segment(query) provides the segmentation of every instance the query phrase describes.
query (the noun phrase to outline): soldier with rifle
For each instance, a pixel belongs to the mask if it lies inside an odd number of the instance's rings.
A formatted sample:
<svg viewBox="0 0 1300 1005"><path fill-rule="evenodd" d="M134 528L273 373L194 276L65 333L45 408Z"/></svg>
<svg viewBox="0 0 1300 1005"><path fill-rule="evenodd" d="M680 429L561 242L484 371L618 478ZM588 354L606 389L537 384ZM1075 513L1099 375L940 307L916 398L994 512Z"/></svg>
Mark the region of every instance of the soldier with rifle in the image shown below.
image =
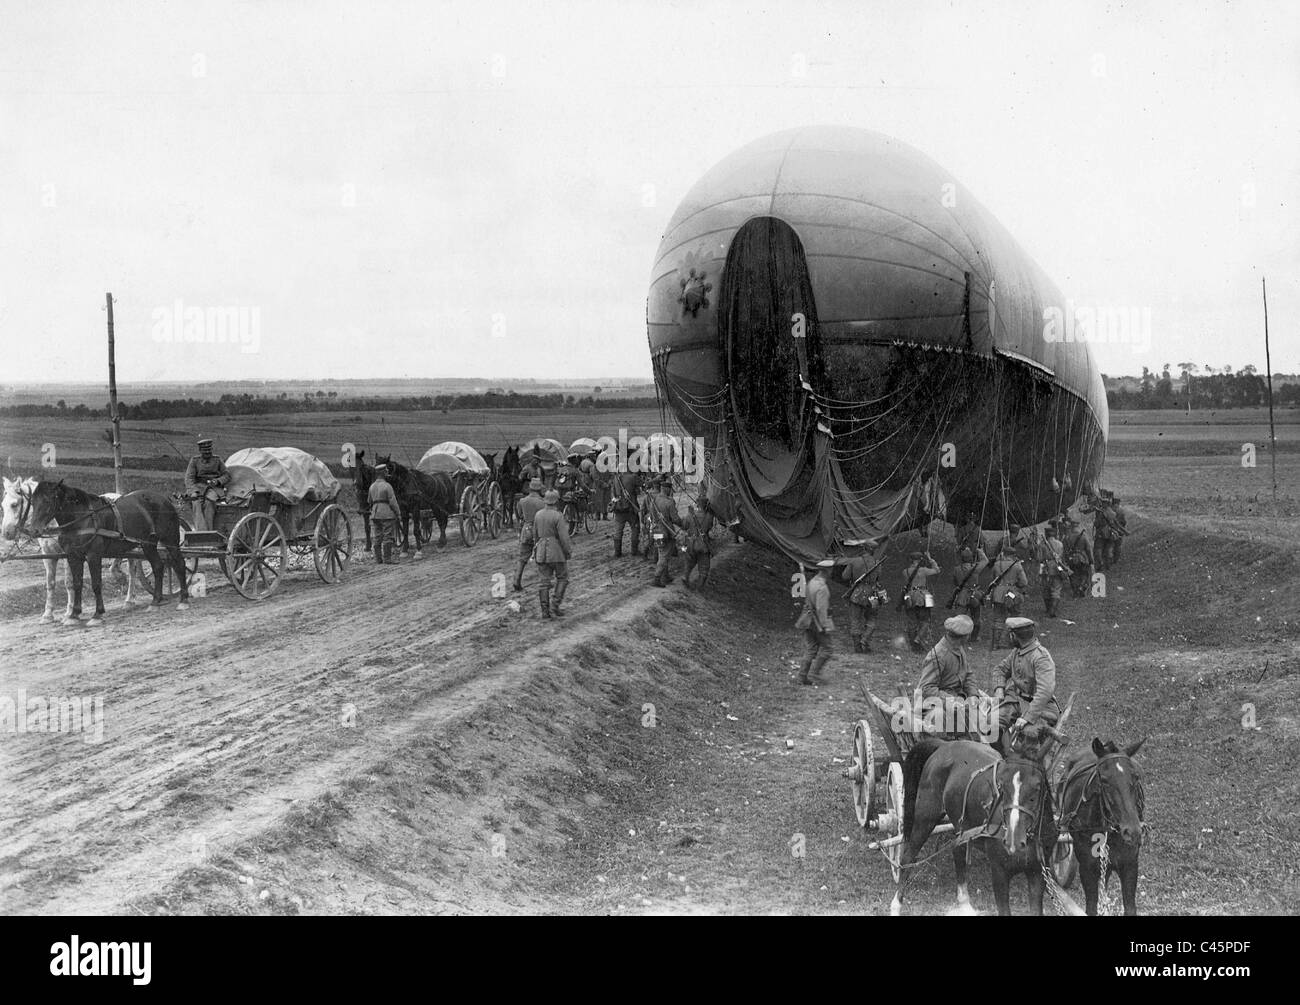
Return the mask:
<svg viewBox="0 0 1300 1005"><path fill-rule="evenodd" d="M880 582L880 571L884 562L884 555L888 542L879 552L881 557L874 561L865 554L855 555L849 559L841 575L849 585L848 594L850 621L850 636L853 640L855 653L871 653L870 640L874 630L878 612L889 599Z"/></svg>
<svg viewBox="0 0 1300 1005"><path fill-rule="evenodd" d="M612 508L614 515L614 558L621 558L623 553L623 533L625 527L630 527L631 555L640 556L641 521L640 502L638 498L640 487L640 475L629 471L618 471L611 476L610 487L612 498Z"/></svg>
<svg viewBox="0 0 1300 1005"><path fill-rule="evenodd" d="M986 591L991 601L993 612L998 624L1002 624L1006 618L1019 616L1024 597L1029 585L1024 560L1012 549L1004 548L999 554L993 565L994 578Z"/></svg>
<svg viewBox="0 0 1300 1005"><path fill-rule="evenodd" d="M685 566L683 576L683 584L686 589L692 589L690 578L692 571L698 567L699 575L695 589L702 593L706 585L710 571L712 554L711 535L715 519L708 506L707 491L702 485L697 498L698 507L689 504L682 539Z"/></svg>
<svg viewBox="0 0 1300 1005"><path fill-rule="evenodd" d="M962 608L971 622L970 643L979 641L981 625L981 609L985 594L979 589L978 580L979 573L990 565L987 556L982 548L971 549L969 546L961 548L959 555L960 562L953 575L954 590L947 604L947 609Z"/></svg>
<svg viewBox="0 0 1300 1005"><path fill-rule="evenodd" d="M685 529L685 522L680 516L673 498L671 479L665 475L659 478L659 495L647 497L646 508L651 524L651 533L658 555L654 585L658 587L666 587L672 580L672 558L678 549L677 528Z"/></svg>
<svg viewBox="0 0 1300 1005"><path fill-rule="evenodd" d="M1056 526L1048 526L1040 548L1040 571L1042 579L1044 604L1047 616L1051 618L1059 618L1059 604L1063 595L1064 585L1069 580L1069 571L1065 564L1063 542L1058 538Z"/></svg>
<svg viewBox="0 0 1300 1005"><path fill-rule="evenodd" d="M915 551L910 555L910 563L904 571L905 583L897 605L899 610L905 610L908 623L908 640L913 651L920 652L924 650L924 635L931 621L931 612L934 606L933 596L926 586L927 580L940 572L940 567L927 552Z"/></svg>
<svg viewBox="0 0 1300 1005"><path fill-rule="evenodd" d="M1064 519L1062 535L1070 542L1063 547L1074 597L1083 597L1087 595L1093 570L1093 550L1086 533L1086 528L1078 526L1072 518L1067 515Z"/></svg>

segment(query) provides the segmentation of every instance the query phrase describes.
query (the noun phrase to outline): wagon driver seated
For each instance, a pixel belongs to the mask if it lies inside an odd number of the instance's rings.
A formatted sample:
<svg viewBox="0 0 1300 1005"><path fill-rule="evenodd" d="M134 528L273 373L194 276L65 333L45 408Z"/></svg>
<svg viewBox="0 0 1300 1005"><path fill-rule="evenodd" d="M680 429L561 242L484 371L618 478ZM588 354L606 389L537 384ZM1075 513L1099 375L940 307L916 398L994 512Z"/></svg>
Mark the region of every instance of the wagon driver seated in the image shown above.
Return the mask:
<svg viewBox="0 0 1300 1005"><path fill-rule="evenodd" d="M216 502L225 498L225 488L231 477L222 459L213 454L213 440L209 437L202 437L197 440L200 453L190 459L185 475L185 496L192 500L194 526L196 530L211 530L214 522Z"/></svg>
<svg viewBox="0 0 1300 1005"><path fill-rule="evenodd" d="M1043 725L1055 725L1061 715L1055 696L1056 669L1053 657L1036 637L1035 622L1025 617L1011 617L1004 622L1016 648L999 663L995 671L1003 679L993 694L999 705L999 736L1004 754L1009 752L1011 735Z"/></svg>

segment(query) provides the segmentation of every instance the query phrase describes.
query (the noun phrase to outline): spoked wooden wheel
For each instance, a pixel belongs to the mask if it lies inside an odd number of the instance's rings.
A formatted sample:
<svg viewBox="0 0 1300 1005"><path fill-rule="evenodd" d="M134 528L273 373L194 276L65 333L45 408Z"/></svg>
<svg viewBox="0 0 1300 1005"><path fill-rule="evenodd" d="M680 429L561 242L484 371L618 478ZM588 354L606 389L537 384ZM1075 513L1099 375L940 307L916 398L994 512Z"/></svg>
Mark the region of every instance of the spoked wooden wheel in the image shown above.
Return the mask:
<svg viewBox="0 0 1300 1005"><path fill-rule="evenodd" d="M165 548L159 547L159 555L163 563L163 595L167 596L179 593L180 586L177 582ZM147 560L140 558L138 564L138 582L152 597L154 585L153 571ZM199 556L183 556L185 566L187 583L191 581L198 568ZM193 529L189 520L181 516L182 536ZM132 574L128 564L128 575Z"/></svg>
<svg viewBox="0 0 1300 1005"><path fill-rule="evenodd" d="M478 512L478 496L476 490L472 487L467 487L463 492L460 499L459 521L462 543L467 547L474 545L478 539L480 527L480 520Z"/></svg>
<svg viewBox="0 0 1300 1005"><path fill-rule="evenodd" d="M1073 882L1077 874L1078 864L1074 855L1072 837L1068 834L1060 835L1052 853L1051 867L1053 875L1058 886L1062 889L1068 888Z"/></svg>
<svg viewBox="0 0 1300 1005"><path fill-rule="evenodd" d="M498 536L504 523L504 511L501 488L497 482L493 481L487 486L485 522L490 536L494 539Z"/></svg>
<svg viewBox="0 0 1300 1005"><path fill-rule="evenodd" d="M241 595L249 599L262 600L270 596L277 587L288 565L289 548L285 537L277 521L267 513L254 512L246 515L236 524L228 539L226 555L221 558L222 569L231 583Z"/></svg>
<svg viewBox="0 0 1300 1005"><path fill-rule="evenodd" d="M870 726L866 720L859 720L854 731L851 764L843 773L851 782L855 815L861 827L866 828L874 816L874 802L876 778L875 771L874 743Z"/></svg>
<svg viewBox="0 0 1300 1005"><path fill-rule="evenodd" d="M312 549L315 568L320 578L327 583L338 583L347 572L352 551L352 533L349 520L341 508L335 504L331 504L321 514L317 521L312 541Z"/></svg>
<svg viewBox="0 0 1300 1005"><path fill-rule="evenodd" d="M499 537L503 527L503 521L501 512L497 509L488 509L486 513L484 520L488 533L493 540Z"/></svg>
<svg viewBox="0 0 1300 1005"><path fill-rule="evenodd" d="M902 766L896 761L890 761L885 783L886 791L886 802L894 836L901 836L903 832L903 805L904 799ZM900 840L886 849L893 878L896 884L900 881L903 844Z"/></svg>

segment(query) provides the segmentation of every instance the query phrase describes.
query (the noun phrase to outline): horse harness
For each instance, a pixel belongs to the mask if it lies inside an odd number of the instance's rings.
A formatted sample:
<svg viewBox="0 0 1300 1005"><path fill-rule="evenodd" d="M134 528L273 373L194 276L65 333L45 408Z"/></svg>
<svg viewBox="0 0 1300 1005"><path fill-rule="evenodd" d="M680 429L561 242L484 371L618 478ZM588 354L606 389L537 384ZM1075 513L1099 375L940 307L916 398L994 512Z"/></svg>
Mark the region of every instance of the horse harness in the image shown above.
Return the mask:
<svg viewBox="0 0 1300 1005"><path fill-rule="evenodd" d="M63 537L66 530L88 519L93 520L93 528L74 531L70 536L94 538L98 537L124 541L130 544L141 546L156 545L157 541L147 541L130 537L117 530L100 527L96 515L106 509L111 511L116 525L120 527L123 523L116 500L105 499L100 496L101 505L65 523L50 525L39 531L24 530L32 539ZM24 528L32 507L32 492L19 490L18 494L22 502L18 517L19 528ZM89 542L74 551L84 551Z"/></svg>
<svg viewBox="0 0 1300 1005"><path fill-rule="evenodd" d="M957 826L958 835L954 844L958 846L982 838L995 836L1002 827L1001 822L990 829L994 810L1002 798L1003 790L997 779L996 767L1007 761L998 759L974 771L967 783L963 796L962 814ZM967 811L971 787L980 774L993 768L992 789L989 799L982 806L985 817L984 823L973 827L966 827ZM1016 801L1006 808L1003 818L1013 809L1027 816L1031 823L1031 836L1035 843L1039 842L1043 821L1046 815L1043 811L1043 803L1049 788L1045 785L1037 807L1025 806ZM1018 759L1016 764L1031 767L1044 782L1047 777L1042 766L1029 759Z"/></svg>
<svg viewBox="0 0 1300 1005"><path fill-rule="evenodd" d="M1103 832L1108 834L1118 830L1118 822L1110 811L1105 796L1106 789L1101 785L1100 768L1103 761L1114 759L1123 759L1129 771L1139 822L1143 822L1145 811L1144 791L1140 773L1130 755L1121 752L1109 753L1089 764L1085 763L1076 766L1059 782L1057 794L1058 805L1062 808L1059 829L1068 830L1073 828L1084 805L1096 799L1102 818L1097 826ZM1085 778L1073 807L1067 811L1065 799L1069 787L1080 778Z"/></svg>

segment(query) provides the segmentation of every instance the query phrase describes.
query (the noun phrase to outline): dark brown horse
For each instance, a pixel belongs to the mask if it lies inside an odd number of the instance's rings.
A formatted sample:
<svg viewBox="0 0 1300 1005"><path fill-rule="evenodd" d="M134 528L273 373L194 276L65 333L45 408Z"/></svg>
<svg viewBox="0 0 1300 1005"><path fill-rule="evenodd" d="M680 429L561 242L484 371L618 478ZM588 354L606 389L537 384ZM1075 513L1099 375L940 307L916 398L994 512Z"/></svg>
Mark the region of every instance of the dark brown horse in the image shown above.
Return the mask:
<svg viewBox="0 0 1300 1005"><path fill-rule="evenodd" d="M1015 749L1007 759L986 744L962 740L942 741L930 736L921 737L909 753L904 766L904 804L902 870L890 913L898 917L917 855L946 812L958 838L951 851L956 872L958 911L972 913L967 884L968 858L971 844L983 848L990 866L993 889L999 915L1010 915L1010 878L1018 873L1026 876L1031 912L1041 916L1044 887L1042 864L1049 860L1056 841L1049 780L1034 745Z"/></svg>
<svg viewBox="0 0 1300 1005"><path fill-rule="evenodd" d="M369 490L374 481L375 469L364 462L365 451L361 450L356 453L353 475L354 489L359 510L362 516L365 532L365 550L369 552L373 551L371 532L369 494Z"/></svg>
<svg viewBox="0 0 1300 1005"><path fill-rule="evenodd" d="M27 510L20 522L35 533L56 534L60 551L67 556L68 580L72 585L72 607L63 624L77 624L82 607L83 571L88 563L96 605L88 626L102 626L105 609L102 596L102 561L106 558L128 557L139 548L153 571L153 607L163 605L163 562L158 548L165 548L181 593L177 610L187 610L189 598L184 559L180 550L181 525L177 509L165 494L149 490L127 493L114 502L59 482L41 481L29 495Z"/></svg>
<svg viewBox="0 0 1300 1005"><path fill-rule="evenodd" d="M1136 895L1145 806L1141 773L1133 758L1144 743L1144 738L1121 749L1112 740L1104 744L1095 737L1090 748L1080 751L1066 761L1060 787L1061 829L1070 831L1086 900L1086 914L1097 915L1099 887L1104 889L1112 873L1119 873L1125 915L1136 915ZM1102 856L1107 859L1104 877L1102 873Z"/></svg>
<svg viewBox="0 0 1300 1005"><path fill-rule="evenodd" d="M503 453L503 458L497 476L497 481L501 489L504 525L513 528L515 505L524 487L523 479L521 474L522 466L519 459L519 452L517 446L508 446Z"/></svg>
<svg viewBox="0 0 1300 1005"><path fill-rule="evenodd" d="M409 551L410 532L409 525L413 520L415 544L417 552L425 542L422 536L422 511L429 510L439 527L439 547L446 545L446 526L451 515L457 511L458 502L455 483L449 475L442 473L429 474L416 469L406 467L392 460L391 456L379 455L377 461L388 466L389 478L402 510L400 524L403 551Z"/></svg>

